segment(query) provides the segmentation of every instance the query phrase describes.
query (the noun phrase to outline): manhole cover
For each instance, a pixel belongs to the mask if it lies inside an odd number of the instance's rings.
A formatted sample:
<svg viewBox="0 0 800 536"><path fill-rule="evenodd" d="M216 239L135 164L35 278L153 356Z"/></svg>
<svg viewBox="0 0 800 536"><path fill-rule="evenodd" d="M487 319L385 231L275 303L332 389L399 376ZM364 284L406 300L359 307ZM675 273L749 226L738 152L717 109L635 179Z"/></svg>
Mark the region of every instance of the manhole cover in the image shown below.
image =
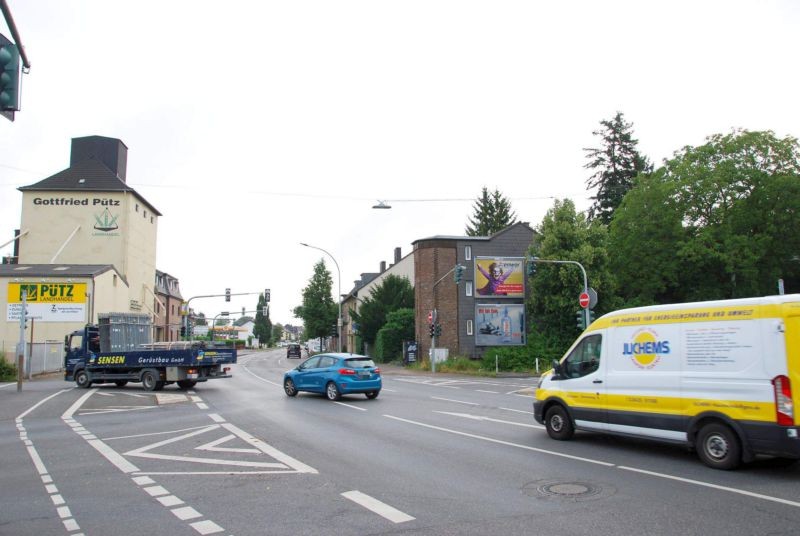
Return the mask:
<svg viewBox="0 0 800 536"><path fill-rule="evenodd" d="M568 482L562 481L548 480L531 482L522 487L522 491L528 495L534 497L570 500L574 501L591 500L609 496L614 494L616 490L611 486L601 486L596 484L585 482Z"/></svg>

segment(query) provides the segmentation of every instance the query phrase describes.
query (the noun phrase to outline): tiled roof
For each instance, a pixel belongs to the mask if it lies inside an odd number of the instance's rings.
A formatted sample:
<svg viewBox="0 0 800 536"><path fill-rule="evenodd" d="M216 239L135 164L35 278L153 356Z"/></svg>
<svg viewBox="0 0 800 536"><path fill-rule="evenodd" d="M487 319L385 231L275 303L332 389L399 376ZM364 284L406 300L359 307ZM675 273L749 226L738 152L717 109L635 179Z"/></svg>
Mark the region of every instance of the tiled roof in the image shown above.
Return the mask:
<svg viewBox="0 0 800 536"><path fill-rule="evenodd" d="M131 187L118 177L106 166L98 160L88 159L77 163L66 169L32 185L21 187L17 189L22 192L33 191L69 191L92 192L130 192L136 195L154 214L161 216L160 212L156 209Z"/></svg>

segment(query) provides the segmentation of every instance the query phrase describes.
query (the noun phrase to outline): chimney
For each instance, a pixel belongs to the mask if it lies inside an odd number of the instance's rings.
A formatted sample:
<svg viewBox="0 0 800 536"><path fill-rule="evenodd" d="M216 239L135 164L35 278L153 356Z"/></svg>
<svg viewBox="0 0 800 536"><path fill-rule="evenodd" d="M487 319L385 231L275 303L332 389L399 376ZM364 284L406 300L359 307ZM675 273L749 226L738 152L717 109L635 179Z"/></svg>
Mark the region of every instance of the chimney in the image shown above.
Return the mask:
<svg viewBox="0 0 800 536"><path fill-rule="evenodd" d="M386 261L381 261L380 266L380 273L383 273L386 269Z"/></svg>
<svg viewBox="0 0 800 536"><path fill-rule="evenodd" d="M111 170L120 179L124 182L126 181L127 153L128 149L122 141L118 139L99 136L90 136L79 138L73 138L71 146L70 168L77 163L90 159L98 160Z"/></svg>
<svg viewBox="0 0 800 536"><path fill-rule="evenodd" d="M400 247L396 247L394 251L394 264L397 264L401 259L401 249Z"/></svg>

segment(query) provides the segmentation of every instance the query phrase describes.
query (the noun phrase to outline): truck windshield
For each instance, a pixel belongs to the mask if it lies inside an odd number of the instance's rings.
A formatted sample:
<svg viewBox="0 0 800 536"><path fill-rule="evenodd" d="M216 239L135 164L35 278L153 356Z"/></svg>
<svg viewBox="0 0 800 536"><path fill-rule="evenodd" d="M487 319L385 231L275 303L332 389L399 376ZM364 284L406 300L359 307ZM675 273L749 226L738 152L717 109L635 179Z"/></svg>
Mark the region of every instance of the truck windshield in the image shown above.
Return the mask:
<svg viewBox="0 0 800 536"><path fill-rule="evenodd" d="M77 351L81 350L83 338L82 334L75 334L70 337L70 351Z"/></svg>

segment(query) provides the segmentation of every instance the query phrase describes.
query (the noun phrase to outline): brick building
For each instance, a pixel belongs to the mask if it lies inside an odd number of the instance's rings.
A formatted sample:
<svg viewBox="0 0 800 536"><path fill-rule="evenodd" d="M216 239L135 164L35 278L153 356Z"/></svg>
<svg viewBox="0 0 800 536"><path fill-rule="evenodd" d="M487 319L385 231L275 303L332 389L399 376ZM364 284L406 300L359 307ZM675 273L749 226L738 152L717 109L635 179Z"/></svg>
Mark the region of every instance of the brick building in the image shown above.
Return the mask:
<svg viewBox="0 0 800 536"><path fill-rule="evenodd" d="M449 356L459 355L477 359L481 358L485 347L490 345L478 333L479 328L476 313L481 304L499 304L500 308L522 311L527 291L524 262L528 249L535 238L535 231L525 222L519 222L489 237L447 236L436 236L414 241L415 319L420 356L427 356L431 347L428 319L429 311L436 309L442 331L436 342L437 349L446 349ZM476 282L480 277L476 268L479 259L505 258L522 270L522 290L520 294L511 293L507 296L483 296L478 294ZM455 284L452 272L457 263L465 267L461 283ZM524 341L525 324L524 316L515 321L522 332L522 345Z"/></svg>

